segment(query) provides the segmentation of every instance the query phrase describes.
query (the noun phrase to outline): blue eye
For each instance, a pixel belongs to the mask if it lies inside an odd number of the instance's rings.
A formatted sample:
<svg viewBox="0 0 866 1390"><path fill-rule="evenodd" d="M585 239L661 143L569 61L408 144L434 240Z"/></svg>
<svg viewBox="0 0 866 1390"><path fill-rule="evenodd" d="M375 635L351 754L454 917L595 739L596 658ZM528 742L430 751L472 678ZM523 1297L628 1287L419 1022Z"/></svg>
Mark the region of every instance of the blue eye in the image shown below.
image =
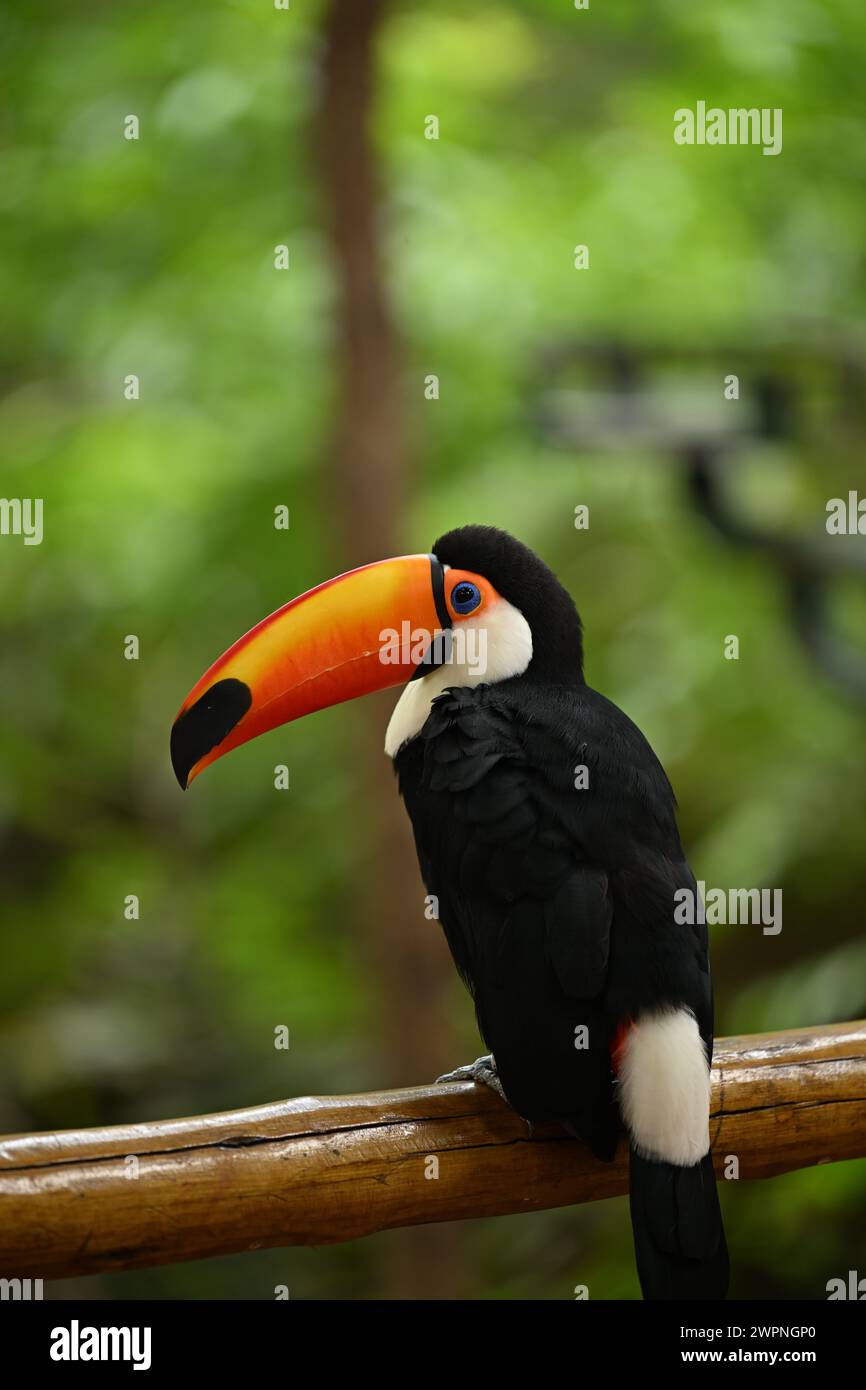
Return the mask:
<svg viewBox="0 0 866 1390"><path fill-rule="evenodd" d="M481 592L476 584L466 581L460 581L453 589L451 595L451 602L455 612L462 615L470 613L481 604Z"/></svg>

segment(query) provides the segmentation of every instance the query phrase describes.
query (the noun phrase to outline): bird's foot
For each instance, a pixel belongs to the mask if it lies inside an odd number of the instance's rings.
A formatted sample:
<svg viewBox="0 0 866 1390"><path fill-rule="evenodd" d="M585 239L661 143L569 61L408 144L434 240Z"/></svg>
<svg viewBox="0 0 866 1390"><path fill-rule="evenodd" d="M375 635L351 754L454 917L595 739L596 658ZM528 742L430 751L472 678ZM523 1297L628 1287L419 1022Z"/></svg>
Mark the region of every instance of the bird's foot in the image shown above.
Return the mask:
<svg viewBox="0 0 866 1390"><path fill-rule="evenodd" d="M498 1075L494 1058L492 1054L488 1054L477 1059L473 1063L459 1067L437 1078L436 1084L442 1084L465 1081L473 1081L487 1086L500 1096L504 1101L508 1102Z"/></svg>

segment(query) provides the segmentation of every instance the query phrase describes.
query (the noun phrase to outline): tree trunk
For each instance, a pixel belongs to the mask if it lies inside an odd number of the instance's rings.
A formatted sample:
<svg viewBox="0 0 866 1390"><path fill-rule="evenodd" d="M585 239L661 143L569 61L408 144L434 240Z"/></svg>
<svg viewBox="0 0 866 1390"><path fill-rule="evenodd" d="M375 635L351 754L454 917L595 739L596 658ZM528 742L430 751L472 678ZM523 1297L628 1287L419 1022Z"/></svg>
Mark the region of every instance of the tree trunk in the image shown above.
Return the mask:
<svg viewBox="0 0 866 1390"><path fill-rule="evenodd" d="M368 130L373 103L375 42L385 8L380 0L332 0L325 17L322 83L316 133L317 155L338 290L339 399L324 508L334 518L340 565L344 568L423 547L404 536L409 471L406 426L401 400L398 339L384 286L375 155ZM367 700L357 712L361 730L354 751L357 773L358 832L364 836L366 873L358 892L352 891L351 916L361 924L375 981L374 996L383 1065L382 1084L403 1084L448 1068L454 1053L443 1016L443 992L451 967L438 925L424 918L424 894L408 824L383 747L386 724L395 700L393 692ZM457 1297L454 1232L417 1230L390 1237L394 1257L389 1295L406 1298Z"/></svg>

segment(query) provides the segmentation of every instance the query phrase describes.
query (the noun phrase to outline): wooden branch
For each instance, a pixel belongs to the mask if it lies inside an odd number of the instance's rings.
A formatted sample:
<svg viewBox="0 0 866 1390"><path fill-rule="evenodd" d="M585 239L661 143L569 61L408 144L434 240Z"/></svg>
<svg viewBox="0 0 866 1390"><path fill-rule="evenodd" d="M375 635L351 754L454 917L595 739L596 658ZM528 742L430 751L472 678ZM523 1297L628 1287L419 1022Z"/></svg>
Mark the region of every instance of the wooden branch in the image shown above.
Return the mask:
<svg viewBox="0 0 866 1390"><path fill-rule="evenodd" d="M583 1146L554 1127L538 1129L531 1138L521 1120L489 1091L470 1082L369 1095L297 1099L230 1113L101 1129L18 1136L0 1140L0 1275L51 1278L181 1261L264 1247L334 1243L395 1227L549 1208L619 1195L627 1190L627 1157L623 1143L613 1165L597 1163ZM767 1177L806 1166L866 1156L866 1021L756 1036L719 1039L715 1048L711 1129L718 1173L735 1154L741 1179Z"/></svg>

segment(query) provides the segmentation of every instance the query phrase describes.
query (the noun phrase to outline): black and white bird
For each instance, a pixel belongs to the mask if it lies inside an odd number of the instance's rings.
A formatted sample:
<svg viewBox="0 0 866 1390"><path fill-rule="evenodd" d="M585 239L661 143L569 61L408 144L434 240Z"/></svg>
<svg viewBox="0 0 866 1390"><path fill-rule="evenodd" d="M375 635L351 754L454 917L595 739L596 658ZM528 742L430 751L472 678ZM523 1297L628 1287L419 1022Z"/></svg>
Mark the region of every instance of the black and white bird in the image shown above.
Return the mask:
<svg viewBox="0 0 866 1390"><path fill-rule="evenodd" d="M405 683L384 739L413 828L420 866L456 965L474 999L479 1028L490 1054L442 1079L470 1076L493 1086L528 1121L556 1120L609 1162L624 1124L630 1149L630 1202L638 1273L646 1299L710 1299L725 1297L729 1265L710 1150L709 1124L713 1013L706 926L683 923L675 904L698 889L679 841L672 788L649 744L623 711L584 682L581 621L569 594L539 557L511 536L489 526L465 526L440 537L430 554L377 562L321 585L270 615L215 662L185 700L172 731L172 760L182 787L229 749L289 720L374 690Z"/></svg>

